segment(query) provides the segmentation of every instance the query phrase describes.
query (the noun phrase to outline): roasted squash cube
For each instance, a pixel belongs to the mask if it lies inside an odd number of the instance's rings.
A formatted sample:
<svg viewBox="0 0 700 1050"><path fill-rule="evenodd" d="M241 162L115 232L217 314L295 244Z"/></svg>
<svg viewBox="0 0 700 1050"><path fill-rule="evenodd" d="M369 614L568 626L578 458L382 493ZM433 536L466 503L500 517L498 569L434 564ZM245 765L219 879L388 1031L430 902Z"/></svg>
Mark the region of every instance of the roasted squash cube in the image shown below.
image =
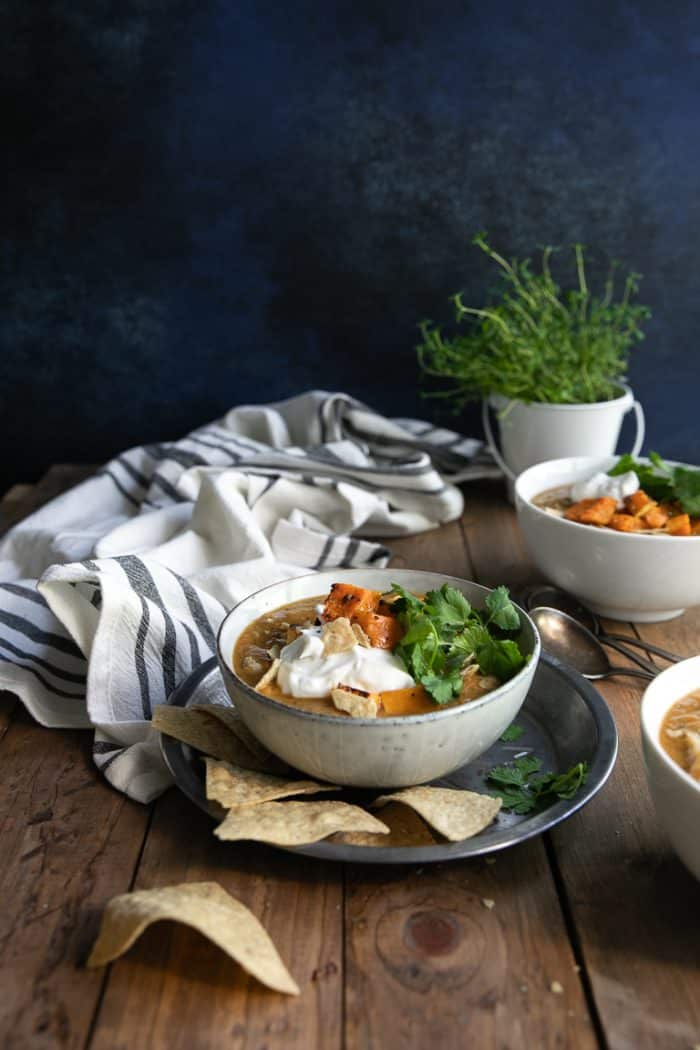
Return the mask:
<svg viewBox="0 0 700 1050"><path fill-rule="evenodd" d="M615 499L611 497L602 497L594 499L584 499L575 504L566 511L565 516L568 519L579 523L603 526L608 524L615 513L617 505Z"/></svg>
<svg viewBox="0 0 700 1050"><path fill-rule="evenodd" d="M643 531L646 527L645 522L640 518L633 515L622 513L615 513L609 521L609 527L617 531L626 532L632 532Z"/></svg>
<svg viewBox="0 0 700 1050"><path fill-rule="evenodd" d="M667 511L659 505L654 505L651 509L646 512L642 516L648 527L652 529L660 529L665 526L669 518Z"/></svg>
<svg viewBox="0 0 700 1050"><path fill-rule="evenodd" d="M625 507L628 513L639 516L645 515L652 507L656 506L656 502L652 499L641 489L640 489L625 499Z"/></svg>
<svg viewBox="0 0 700 1050"><path fill-rule="evenodd" d="M322 615L322 620L326 621L344 617L350 620L354 619L358 613L376 610L381 597L381 592L342 583L335 583L331 587Z"/></svg>
<svg viewBox="0 0 700 1050"><path fill-rule="evenodd" d="M354 621L362 628L369 639L373 647L385 649L393 649L403 635L403 630L395 616L379 614L370 610L357 613L354 617Z"/></svg>
<svg viewBox="0 0 700 1050"><path fill-rule="evenodd" d="M688 514L678 514L667 521L666 528L667 534L678 536L691 536L691 528L690 519Z"/></svg>

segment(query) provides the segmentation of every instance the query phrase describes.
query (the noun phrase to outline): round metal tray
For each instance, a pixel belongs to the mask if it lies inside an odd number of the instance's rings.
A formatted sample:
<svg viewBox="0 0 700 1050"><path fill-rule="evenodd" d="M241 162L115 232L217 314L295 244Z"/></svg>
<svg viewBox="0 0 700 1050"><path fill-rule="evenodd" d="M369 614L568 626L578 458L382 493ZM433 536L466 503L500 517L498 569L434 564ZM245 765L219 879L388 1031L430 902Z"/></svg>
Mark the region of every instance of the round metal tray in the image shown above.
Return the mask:
<svg viewBox="0 0 700 1050"><path fill-rule="evenodd" d="M295 848L291 851L320 859L377 864L430 863L481 855L503 849L539 834L561 822L589 802L604 785L613 768L617 752L617 733L613 717L603 698L589 682L551 656L542 653L531 689L515 722L525 730L516 743L497 742L477 760L434 782L435 785L489 792L485 777L493 766L511 761L521 753L532 752L543 760L542 771L563 772L581 760L589 763L588 781L571 800L561 800L543 810L524 815L500 812L493 824L474 837L461 842L418 847L361 847L325 841ZM165 761L182 793L218 821L223 812L205 797L204 767L197 750L162 733L161 746ZM214 657L191 674L172 695L170 702L183 707L205 703L232 706ZM342 799L365 806L381 792L346 788Z"/></svg>

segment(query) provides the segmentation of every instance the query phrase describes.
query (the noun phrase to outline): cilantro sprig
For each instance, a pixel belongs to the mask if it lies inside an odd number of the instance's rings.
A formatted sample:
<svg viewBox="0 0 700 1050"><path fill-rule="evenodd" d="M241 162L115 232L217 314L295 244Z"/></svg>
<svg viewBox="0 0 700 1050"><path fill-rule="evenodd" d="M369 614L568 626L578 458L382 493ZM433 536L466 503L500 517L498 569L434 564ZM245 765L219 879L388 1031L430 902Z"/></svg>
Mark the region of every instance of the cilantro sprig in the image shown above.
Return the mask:
<svg viewBox="0 0 700 1050"><path fill-rule="evenodd" d="M487 775L487 780L493 787L493 793L502 799L503 808L522 815L530 812L539 806L551 804L558 799L571 799L585 783L588 775L588 765L584 762L577 763L563 774L541 773L542 760L534 755L525 755L510 763L494 767Z"/></svg>
<svg viewBox="0 0 700 1050"><path fill-rule="evenodd" d="M659 501L678 501L683 512L693 515L700 515L700 470L695 470L680 466L672 467L664 462L657 452L649 452L649 464L636 461L630 454L623 455L608 473L612 477L632 471L636 473L642 490L653 499Z"/></svg>
<svg viewBox="0 0 700 1050"><path fill-rule="evenodd" d="M505 586L496 587L486 598L484 611L475 610L461 592L446 583L438 590L429 591L423 599L392 583L393 605L405 633L394 651L402 660L415 681L421 684L437 704L447 703L460 695L463 683L462 671L468 662L476 662L482 672L506 681L522 668L526 660L515 640L500 635L520 629L520 618Z"/></svg>

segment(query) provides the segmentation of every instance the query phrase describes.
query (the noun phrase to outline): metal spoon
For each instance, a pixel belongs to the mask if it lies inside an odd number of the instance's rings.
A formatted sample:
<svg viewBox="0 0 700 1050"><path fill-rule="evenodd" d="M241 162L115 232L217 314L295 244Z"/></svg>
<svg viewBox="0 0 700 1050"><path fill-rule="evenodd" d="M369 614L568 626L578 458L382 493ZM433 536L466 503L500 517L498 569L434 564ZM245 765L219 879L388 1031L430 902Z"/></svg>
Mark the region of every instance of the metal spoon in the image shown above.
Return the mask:
<svg viewBox="0 0 700 1050"><path fill-rule="evenodd" d="M541 606L559 609L580 622L601 641L632 659L635 657L625 647L631 646L651 652L673 663L681 662L682 657L656 645L637 638L607 632L603 629L597 616L573 596L553 585L534 585L527 589L524 595L524 603L529 610Z"/></svg>
<svg viewBox="0 0 700 1050"><path fill-rule="evenodd" d="M530 615L537 626L541 635L543 647L550 653L573 667L589 680L597 680L619 675L627 675L652 680L659 671L648 663L645 670L611 665L608 657L599 639L580 622L559 609L547 607L540 607L530 610Z"/></svg>

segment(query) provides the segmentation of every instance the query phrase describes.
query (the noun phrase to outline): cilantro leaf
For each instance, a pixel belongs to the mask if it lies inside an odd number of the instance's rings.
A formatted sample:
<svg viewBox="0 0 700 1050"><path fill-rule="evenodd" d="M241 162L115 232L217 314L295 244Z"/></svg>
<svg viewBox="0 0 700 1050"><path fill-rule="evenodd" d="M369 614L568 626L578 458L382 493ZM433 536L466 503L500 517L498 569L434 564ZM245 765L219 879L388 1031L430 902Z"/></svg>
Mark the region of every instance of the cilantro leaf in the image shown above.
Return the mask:
<svg viewBox="0 0 700 1050"><path fill-rule="evenodd" d="M523 727L513 723L503 733L500 738L501 742L509 743L518 741L525 731Z"/></svg>
<svg viewBox="0 0 700 1050"><path fill-rule="evenodd" d="M398 613L407 611L408 610L419 613L423 611L424 607L424 602L418 597L397 584L391 583L391 593L398 596L394 603L394 607Z"/></svg>
<svg viewBox="0 0 700 1050"><path fill-rule="evenodd" d="M488 773L486 779L493 786L495 795L503 800L503 808L519 814L527 813L540 804L550 804L557 799L571 799L586 781L589 768L585 762L579 762L560 775L552 772L539 774L542 763L540 759L533 755L525 755L511 763L495 767Z"/></svg>
<svg viewBox="0 0 700 1050"><path fill-rule="evenodd" d="M700 471L692 470L682 467L676 467L673 472L673 483L676 497L680 503L683 511L691 515L700 515Z"/></svg>
<svg viewBox="0 0 700 1050"><path fill-rule="evenodd" d="M444 624L452 624L460 627L468 621L472 612L471 605L461 592L447 584L443 584L439 591L431 591L426 594L425 602L430 614Z"/></svg>
<svg viewBox="0 0 700 1050"><path fill-rule="evenodd" d="M502 681L507 681L525 665L525 659L516 642L511 640L497 640L489 637L487 641L476 650L476 659L482 672L488 675L494 675Z"/></svg>
<svg viewBox="0 0 700 1050"><path fill-rule="evenodd" d="M492 622L502 629L508 631L517 630L520 626L520 619L516 608L510 599L508 589L504 586L498 586L486 598L485 603L490 615L489 622Z"/></svg>
<svg viewBox="0 0 700 1050"><path fill-rule="evenodd" d="M445 704L458 697L460 694L462 686L462 678L460 672L456 671L446 676L440 676L433 674L423 675L420 679L420 683L434 700L439 704Z"/></svg>

